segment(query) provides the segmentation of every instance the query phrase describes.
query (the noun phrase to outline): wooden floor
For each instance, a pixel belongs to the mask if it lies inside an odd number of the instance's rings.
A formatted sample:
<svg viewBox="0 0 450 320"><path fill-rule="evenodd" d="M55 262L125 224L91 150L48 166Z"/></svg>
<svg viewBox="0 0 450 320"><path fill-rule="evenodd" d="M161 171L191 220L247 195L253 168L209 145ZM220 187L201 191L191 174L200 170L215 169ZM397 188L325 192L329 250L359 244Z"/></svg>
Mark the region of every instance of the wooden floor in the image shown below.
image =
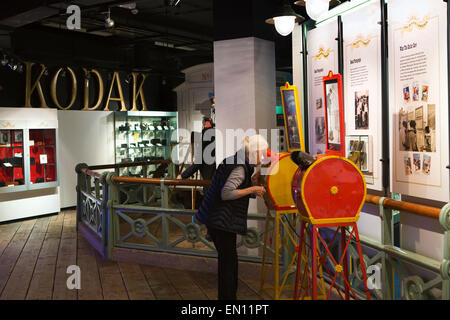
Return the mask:
<svg viewBox="0 0 450 320"><path fill-rule="evenodd" d="M65 300L123 299L142 300L180 300L191 299L200 300L217 299L217 275L201 272L188 272L180 270L128 263L104 260L76 230L75 210L66 210L57 215L8 223L0 224L0 299ZM257 293L259 281L252 279L240 279L238 286L238 300L255 300L260 299ZM66 273L69 265L79 265L81 272L81 290L69 290L66 283L70 274Z"/></svg>

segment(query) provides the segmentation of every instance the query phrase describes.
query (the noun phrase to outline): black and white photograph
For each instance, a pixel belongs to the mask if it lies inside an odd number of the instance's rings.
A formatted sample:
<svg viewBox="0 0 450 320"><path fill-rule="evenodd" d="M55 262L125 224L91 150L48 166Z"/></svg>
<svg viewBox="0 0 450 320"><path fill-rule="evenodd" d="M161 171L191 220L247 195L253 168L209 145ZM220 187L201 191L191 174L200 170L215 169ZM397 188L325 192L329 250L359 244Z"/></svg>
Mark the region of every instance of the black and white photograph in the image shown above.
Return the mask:
<svg viewBox="0 0 450 320"><path fill-rule="evenodd" d="M337 82L326 83L326 87L327 119L327 130L328 144L330 149L335 148L335 147L330 145L340 145L341 141L340 133L339 112L339 101L338 86Z"/></svg>
<svg viewBox="0 0 450 320"><path fill-rule="evenodd" d="M316 117L315 120L315 129L316 143L319 144L324 144L326 143L325 128L325 118L323 117Z"/></svg>
<svg viewBox="0 0 450 320"><path fill-rule="evenodd" d="M436 144L435 137L436 133L435 116L435 104L425 104L425 105L406 110L402 108L399 113L399 151L428 152L436 152Z"/></svg>
<svg viewBox="0 0 450 320"><path fill-rule="evenodd" d="M318 98L317 100L316 98L316 108L317 110L322 108L322 98Z"/></svg>
<svg viewBox="0 0 450 320"><path fill-rule="evenodd" d="M14 142L17 143L22 143L23 141L23 134L22 130L15 130L14 133Z"/></svg>
<svg viewBox="0 0 450 320"><path fill-rule="evenodd" d="M0 145L5 146L9 146L10 144L10 131L8 130L0 130Z"/></svg>
<svg viewBox="0 0 450 320"><path fill-rule="evenodd" d="M370 172L369 165L369 136L346 136L346 157L357 165L358 168L363 172Z"/></svg>
<svg viewBox="0 0 450 320"><path fill-rule="evenodd" d="M361 91L355 92L355 128L356 130L361 129L369 129L369 92L368 90L365 90Z"/></svg>

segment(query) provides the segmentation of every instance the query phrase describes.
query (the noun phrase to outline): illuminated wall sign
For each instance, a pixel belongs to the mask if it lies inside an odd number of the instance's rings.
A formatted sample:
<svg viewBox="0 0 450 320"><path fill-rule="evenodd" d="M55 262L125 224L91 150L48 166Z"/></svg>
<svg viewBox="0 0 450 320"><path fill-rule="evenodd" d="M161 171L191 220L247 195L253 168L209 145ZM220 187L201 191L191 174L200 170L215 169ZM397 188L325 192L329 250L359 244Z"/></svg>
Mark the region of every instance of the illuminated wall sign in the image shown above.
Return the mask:
<svg viewBox="0 0 450 320"><path fill-rule="evenodd" d="M122 85L118 71L113 72L112 79L109 85L107 98L104 100L104 79L98 70L82 68L83 72L83 106L82 110L96 110L115 111L110 108L111 101L117 101L120 107L119 111L126 111L128 110L137 111L138 100L143 111L148 110L145 99L143 90L143 86L148 74L136 72L131 72L132 80L129 84L133 87L127 104L124 97ZM25 90L25 107L33 107L48 108L48 102L51 101L59 109L64 110L68 110L72 108L77 97L78 91L78 80L76 74L73 69L69 67L57 69L55 73L51 75L50 92L44 93L43 87L41 81L47 66L43 64L38 64L31 62L25 62L26 69ZM58 97L58 80L66 70L71 84L69 101L67 105L63 105ZM94 97L90 97L90 85L92 85L93 81L97 81L96 101ZM40 103L32 105L32 97L36 96ZM37 68L37 73L33 73ZM113 93L113 88L116 93Z"/></svg>

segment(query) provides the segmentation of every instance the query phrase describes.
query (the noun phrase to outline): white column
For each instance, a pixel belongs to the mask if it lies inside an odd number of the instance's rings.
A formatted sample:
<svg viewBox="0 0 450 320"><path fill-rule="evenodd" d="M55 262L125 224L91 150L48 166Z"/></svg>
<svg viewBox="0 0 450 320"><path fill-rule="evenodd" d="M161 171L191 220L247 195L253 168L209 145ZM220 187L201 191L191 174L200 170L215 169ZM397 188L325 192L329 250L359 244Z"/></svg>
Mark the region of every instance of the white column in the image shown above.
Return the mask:
<svg viewBox="0 0 450 320"><path fill-rule="evenodd" d="M271 143L270 130L276 128L276 103L275 50L273 42L253 37L248 37L214 42L214 76L216 120L216 161L218 165L224 158L233 154L242 146L242 139L234 138L234 145L227 144L226 129L240 129L244 131L252 129L259 133L259 129L267 129L269 146ZM252 200L250 205L249 212L265 212L265 206L261 199L257 202Z"/></svg>

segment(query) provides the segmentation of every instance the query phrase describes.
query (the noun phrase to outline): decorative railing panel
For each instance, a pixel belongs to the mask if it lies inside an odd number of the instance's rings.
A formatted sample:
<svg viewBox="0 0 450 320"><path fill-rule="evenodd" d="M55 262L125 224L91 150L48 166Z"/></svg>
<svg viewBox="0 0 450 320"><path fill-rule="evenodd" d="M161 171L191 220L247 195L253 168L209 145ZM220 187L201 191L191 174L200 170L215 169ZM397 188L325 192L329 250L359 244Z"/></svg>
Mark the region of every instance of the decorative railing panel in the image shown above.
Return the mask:
<svg viewBox="0 0 450 320"><path fill-rule="evenodd" d="M76 171L78 176L77 191L77 223L84 223L102 242L105 255L111 257L112 248L119 247L211 257L217 256L213 243L206 240L206 228L194 219L196 210L188 209L175 201L174 190L178 185L202 187L209 184L209 181L195 180L172 180L168 177L154 178L143 178L121 177L111 172L100 174L94 170L114 169L117 174L121 167L149 165L141 163L89 167L85 164L77 164ZM381 221L382 242L359 235L370 284L370 291L372 299L393 299L397 297L404 299L437 299L450 300L450 204L440 209L367 195L366 202L378 205ZM409 251L393 246L393 224L392 209L399 210L406 214L417 214L438 219L444 230L444 254L442 262ZM238 247L239 259L250 261L261 261L264 239L271 241L273 227L268 229L265 236L265 223L272 220L274 215L270 214L249 214L249 227L246 235L238 238ZM359 298L365 299L361 269L357 255L356 245L353 241L349 248L349 282ZM296 241L299 233L298 226L285 220L284 226L290 228ZM333 275L334 265L330 258L326 259L331 274L324 273L324 279L329 280ZM293 254L286 249L279 258L287 269L286 259L283 255ZM336 252L341 250L338 240L329 250ZM282 271L292 273L291 269ZM397 280L401 285L395 286Z"/></svg>

